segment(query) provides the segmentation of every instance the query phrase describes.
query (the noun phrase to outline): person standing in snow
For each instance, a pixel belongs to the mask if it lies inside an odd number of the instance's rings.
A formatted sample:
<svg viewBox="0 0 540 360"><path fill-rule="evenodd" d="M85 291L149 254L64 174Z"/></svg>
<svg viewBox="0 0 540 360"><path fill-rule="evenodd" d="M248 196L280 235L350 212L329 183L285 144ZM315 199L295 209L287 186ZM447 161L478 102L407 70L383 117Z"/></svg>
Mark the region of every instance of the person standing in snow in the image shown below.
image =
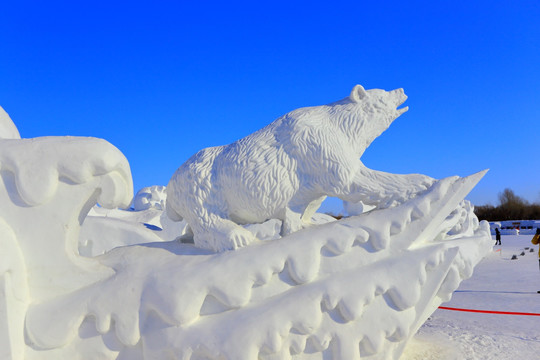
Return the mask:
<svg viewBox="0 0 540 360"><path fill-rule="evenodd" d="M501 245L501 234L499 228L495 228L496 236L496 241L495 245Z"/></svg>
<svg viewBox="0 0 540 360"><path fill-rule="evenodd" d="M532 244L536 245L540 243L540 228L537 228L536 233L532 239L532 241L531 239ZM539 253L538 251L539 261L539 267L540 265L540 246L539 249ZM540 291L536 291L539 293L540 293Z"/></svg>

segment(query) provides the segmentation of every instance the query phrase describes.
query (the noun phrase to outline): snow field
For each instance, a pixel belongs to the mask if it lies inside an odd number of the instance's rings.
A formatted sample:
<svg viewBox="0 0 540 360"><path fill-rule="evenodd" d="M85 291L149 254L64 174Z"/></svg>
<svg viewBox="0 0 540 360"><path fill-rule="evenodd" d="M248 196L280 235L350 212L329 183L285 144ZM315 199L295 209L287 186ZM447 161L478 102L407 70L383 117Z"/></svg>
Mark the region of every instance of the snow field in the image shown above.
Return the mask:
<svg viewBox="0 0 540 360"><path fill-rule="evenodd" d="M404 360L451 360L510 359L531 360L540 358L540 316L507 315L461 312L438 309L422 327L409 344L402 358ZM462 282L450 301L441 305L449 307L498 311L540 313L540 276L538 260L538 247L531 244L532 235L502 235L502 246L495 246L492 252L475 267L473 277ZM518 256L516 260L511 260L513 254Z"/></svg>

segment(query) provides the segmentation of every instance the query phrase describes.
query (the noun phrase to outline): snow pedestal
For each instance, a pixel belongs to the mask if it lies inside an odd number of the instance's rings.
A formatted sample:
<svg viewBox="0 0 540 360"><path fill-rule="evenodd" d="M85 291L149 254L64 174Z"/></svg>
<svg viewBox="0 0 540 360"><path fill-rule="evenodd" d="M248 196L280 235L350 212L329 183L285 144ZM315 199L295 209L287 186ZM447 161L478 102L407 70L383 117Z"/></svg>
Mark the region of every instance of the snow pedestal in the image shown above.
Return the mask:
<svg viewBox="0 0 540 360"><path fill-rule="evenodd" d="M19 334L13 346L26 347L25 359L52 359L82 353L105 358L225 358L230 359L281 358L398 358L408 340L442 301L447 300L462 279L471 275L473 266L480 260L490 245L489 227L483 223L462 237L440 240L440 226L465 222L461 216L450 216L462 197L480 179L482 173L466 179L452 178L442 180L427 193L400 206L306 229L278 240L266 241L236 251L214 254L191 245L169 242L117 248L97 258L55 261L46 265L57 270L53 276L64 277L57 272L67 264L75 274L68 273L62 289L43 291L38 281L29 282L34 294L27 302L26 322L27 344L21 335L24 312L19 312L19 321L7 321ZM80 264L92 263L94 272Z"/></svg>
<svg viewBox="0 0 540 360"><path fill-rule="evenodd" d="M178 242L151 241L157 237L149 229L96 221L88 224L85 239L100 232L104 238L131 235L141 243L103 250L98 257L91 250L82 257L80 235L87 214L97 202L107 207L128 206L131 200L132 188L129 166L122 154L106 141L90 138L55 137L30 139L0 139L0 359L64 359L72 358L105 359L376 359L399 358L407 342L435 309L449 298L462 280L471 276L474 267L490 249L492 243L487 222L478 223L469 204L462 200L481 178L484 172L464 178L452 177L435 182L429 189L393 208L377 210L342 220L309 227L274 240L260 241L236 250L217 253Z"/></svg>
<svg viewBox="0 0 540 360"><path fill-rule="evenodd" d="M163 326L165 318L153 320L156 328L142 337L147 358L161 358L174 353L176 358L222 358L233 359L276 358L280 359L295 358L375 359L398 358L408 340L442 301L448 300L463 278L471 276L473 267L489 250L491 243L486 222L462 237L435 241L441 229L432 222L453 221L446 216L460 200L461 195L471 189L483 174L478 174L466 179L451 178L443 180L426 194L397 207L307 229L282 239L250 247L231 253L212 255L200 266L205 286L194 288L187 278L183 285L193 294L188 305L177 307L179 326ZM241 273L223 274L220 269L242 269ZM453 215L454 226L465 219Z"/></svg>

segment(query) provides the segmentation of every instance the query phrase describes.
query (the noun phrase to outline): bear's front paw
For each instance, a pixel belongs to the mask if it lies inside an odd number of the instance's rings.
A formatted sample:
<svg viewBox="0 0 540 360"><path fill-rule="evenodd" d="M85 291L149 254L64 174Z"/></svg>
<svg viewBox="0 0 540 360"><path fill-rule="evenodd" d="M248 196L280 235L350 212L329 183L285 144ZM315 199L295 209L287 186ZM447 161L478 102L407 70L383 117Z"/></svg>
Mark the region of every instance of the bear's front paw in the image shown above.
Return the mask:
<svg viewBox="0 0 540 360"><path fill-rule="evenodd" d="M255 241L256 239L253 233L241 227L240 227L233 229L229 234L229 238L231 239L233 246L234 249L245 246Z"/></svg>
<svg viewBox="0 0 540 360"><path fill-rule="evenodd" d="M253 233L239 226L235 226L227 231L216 235L214 239L214 250L220 252L228 250L234 250L248 245L256 240L256 238Z"/></svg>

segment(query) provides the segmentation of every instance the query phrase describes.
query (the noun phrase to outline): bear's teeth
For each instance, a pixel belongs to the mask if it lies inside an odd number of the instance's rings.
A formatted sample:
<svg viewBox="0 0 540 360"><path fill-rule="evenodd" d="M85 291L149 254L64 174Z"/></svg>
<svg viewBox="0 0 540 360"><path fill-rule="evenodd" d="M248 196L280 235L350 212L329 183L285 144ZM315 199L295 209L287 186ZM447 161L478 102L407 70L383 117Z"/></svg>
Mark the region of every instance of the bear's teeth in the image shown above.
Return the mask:
<svg viewBox="0 0 540 360"><path fill-rule="evenodd" d="M409 110L409 107L407 106L399 109L397 109L398 114L401 115Z"/></svg>

